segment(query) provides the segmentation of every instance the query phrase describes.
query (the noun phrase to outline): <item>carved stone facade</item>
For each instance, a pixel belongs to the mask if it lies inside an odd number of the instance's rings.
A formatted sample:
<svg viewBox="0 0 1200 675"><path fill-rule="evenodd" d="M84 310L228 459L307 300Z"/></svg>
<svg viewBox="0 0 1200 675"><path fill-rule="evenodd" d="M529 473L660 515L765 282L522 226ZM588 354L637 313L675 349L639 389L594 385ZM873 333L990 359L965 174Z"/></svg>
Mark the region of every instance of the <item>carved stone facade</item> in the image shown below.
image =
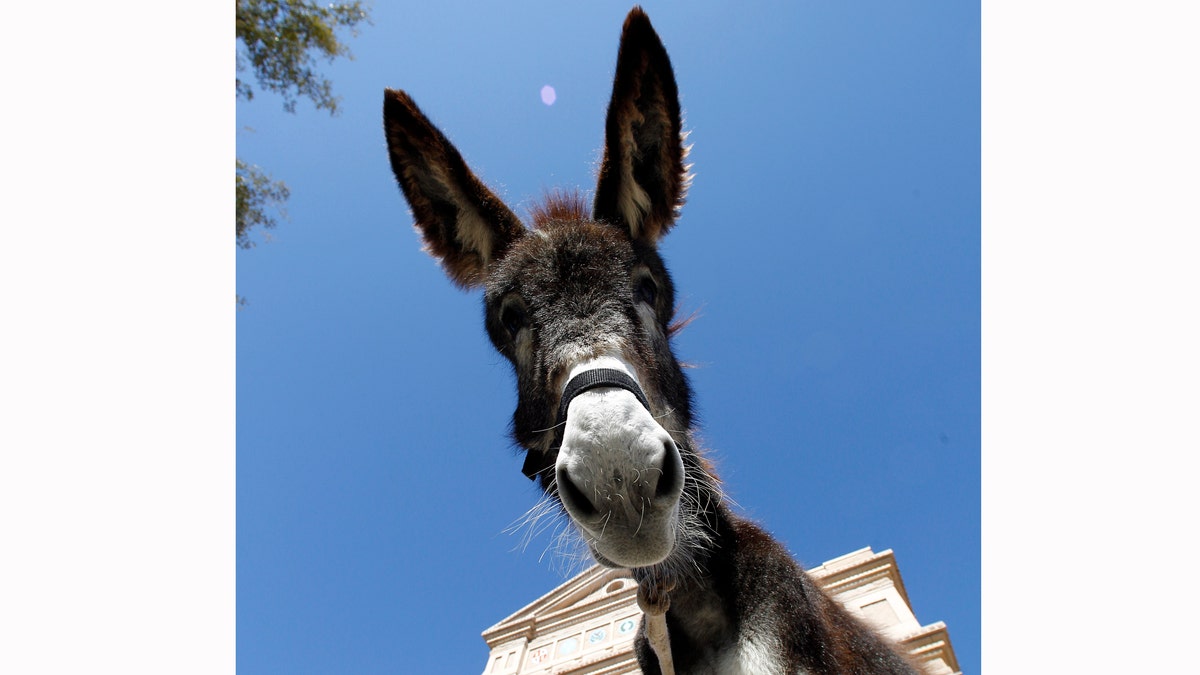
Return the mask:
<svg viewBox="0 0 1200 675"><path fill-rule="evenodd" d="M485 631L483 637L491 649L483 675L620 675L640 672L631 644L642 616L636 602L636 584L625 570L614 570L593 566ZM868 547L829 561L807 571L832 597L903 647L921 663L928 675L950 675L960 673L945 624L938 621L923 627L913 613L891 549L876 554Z"/></svg>

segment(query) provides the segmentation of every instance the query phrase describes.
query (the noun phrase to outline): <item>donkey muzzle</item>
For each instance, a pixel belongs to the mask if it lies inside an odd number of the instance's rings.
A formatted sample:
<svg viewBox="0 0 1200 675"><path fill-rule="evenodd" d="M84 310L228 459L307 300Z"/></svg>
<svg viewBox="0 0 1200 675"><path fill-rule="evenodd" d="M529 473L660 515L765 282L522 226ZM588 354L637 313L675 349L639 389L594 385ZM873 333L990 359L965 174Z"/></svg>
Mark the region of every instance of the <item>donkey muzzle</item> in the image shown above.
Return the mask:
<svg viewBox="0 0 1200 675"><path fill-rule="evenodd" d="M575 375L565 388L559 418L566 425L555 468L558 496L569 515L582 532L599 561L622 567L642 567L658 563L669 555L675 544L679 501L683 485L683 465L679 450L670 434L653 419L645 394L632 377L618 369L594 368Z"/></svg>

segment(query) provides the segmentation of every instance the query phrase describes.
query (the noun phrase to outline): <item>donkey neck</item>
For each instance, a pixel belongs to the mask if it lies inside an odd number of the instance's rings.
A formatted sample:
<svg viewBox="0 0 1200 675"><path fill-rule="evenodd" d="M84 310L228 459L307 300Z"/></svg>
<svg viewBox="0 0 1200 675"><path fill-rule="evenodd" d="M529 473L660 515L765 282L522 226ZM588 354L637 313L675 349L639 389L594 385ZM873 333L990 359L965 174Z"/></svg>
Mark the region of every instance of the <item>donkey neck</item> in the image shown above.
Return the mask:
<svg viewBox="0 0 1200 675"><path fill-rule="evenodd" d="M739 622L737 583L737 518L721 503L709 507L701 515L711 532L712 544L692 553L691 568L679 574L674 589L669 592L670 605L666 615L672 652L679 672L702 671L704 665L714 666L738 638ZM651 568L633 570L635 578L640 581L660 571Z"/></svg>
<svg viewBox="0 0 1200 675"><path fill-rule="evenodd" d="M783 546L753 522L738 517L720 503L706 513L712 526L712 544L695 557L693 573L677 580L666 616L672 655L677 673L755 673L759 675L790 673L833 674L842 673L890 673L912 675L918 672L883 639L845 611L807 576ZM650 570L633 570L640 583Z"/></svg>

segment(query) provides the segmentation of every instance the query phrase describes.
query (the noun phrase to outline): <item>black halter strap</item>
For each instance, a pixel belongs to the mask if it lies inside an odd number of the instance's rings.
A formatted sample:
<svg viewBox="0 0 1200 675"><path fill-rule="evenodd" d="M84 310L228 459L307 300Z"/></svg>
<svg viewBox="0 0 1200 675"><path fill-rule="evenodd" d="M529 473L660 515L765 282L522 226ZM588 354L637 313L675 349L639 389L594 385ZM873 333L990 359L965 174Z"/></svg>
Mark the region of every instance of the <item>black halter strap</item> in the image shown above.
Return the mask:
<svg viewBox="0 0 1200 675"><path fill-rule="evenodd" d="M650 406L644 393L634 379L624 372L616 369L599 368L584 371L570 380L565 387L561 400L557 418L557 425L565 422L569 405L573 398L591 389L599 387L615 387L624 389L634 394L640 403L649 411Z"/></svg>
<svg viewBox="0 0 1200 675"><path fill-rule="evenodd" d="M600 387L617 387L633 393L639 402L649 411L650 406L644 393L635 380L623 371L614 369L600 368L587 370L573 377L567 384L562 395L557 418L557 425L565 422L569 405L574 398L588 390ZM530 451L527 454L522 471L529 479L534 480L546 467L537 467L544 459L541 454Z"/></svg>

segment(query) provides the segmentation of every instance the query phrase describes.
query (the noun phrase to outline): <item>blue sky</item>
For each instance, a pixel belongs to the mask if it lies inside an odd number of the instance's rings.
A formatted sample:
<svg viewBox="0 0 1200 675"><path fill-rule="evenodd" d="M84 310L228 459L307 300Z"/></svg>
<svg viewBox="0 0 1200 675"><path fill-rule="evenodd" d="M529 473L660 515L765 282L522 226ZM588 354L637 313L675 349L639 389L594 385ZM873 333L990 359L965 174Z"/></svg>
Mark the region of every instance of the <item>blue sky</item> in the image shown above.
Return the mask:
<svg viewBox="0 0 1200 675"><path fill-rule="evenodd" d="M519 213L552 186L592 190L621 22L630 4L495 3L378 3L372 24L348 42L356 58L326 66L344 110L334 119L302 102L292 116L268 93L237 105L237 154L290 185L289 220L237 257L237 291L249 301L237 317L237 659L239 672L475 672L484 668L487 649L478 633L565 579L548 533L521 549L522 533L505 533L538 498L505 434L515 400L511 373L483 335L479 295L455 290L421 248L388 166L380 123L383 87L404 88L459 147L470 164ZM676 352L690 364L703 437L733 498L809 567L864 546L895 551L919 621L945 621L964 672L980 670L980 14L973 3L877 4L644 5L675 66L696 175L681 221L661 246L686 310L700 317L677 338ZM553 85L558 99L548 107L539 93Z"/></svg>

